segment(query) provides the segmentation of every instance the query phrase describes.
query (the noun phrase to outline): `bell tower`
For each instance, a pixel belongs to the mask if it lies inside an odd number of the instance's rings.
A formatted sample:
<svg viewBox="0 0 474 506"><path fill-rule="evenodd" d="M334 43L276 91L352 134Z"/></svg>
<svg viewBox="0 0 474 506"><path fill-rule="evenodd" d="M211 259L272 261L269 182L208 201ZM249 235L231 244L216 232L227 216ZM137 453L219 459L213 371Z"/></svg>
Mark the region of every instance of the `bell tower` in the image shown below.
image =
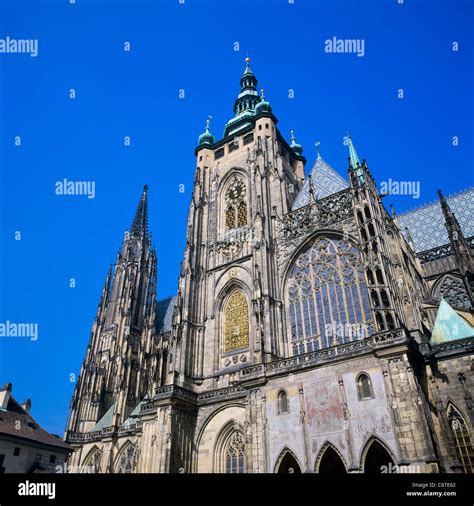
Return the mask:
<svg viewBox="0 0 474 506"><path fill-rule="evenodd" d="M304 160L301 147L293 140L289 145L276 126L278 121L263 93L256 90L258 82L250 67L251 59L247 58L244 72L240 80L240 90L233 109L235 115L225 126L223 138L217 141L211 133L209 119L195 149L196 161L194 188L188 218L188 232L179 281L178 298L174 319L174 330L168 382L175 380L188 387L217 388L232 384L240 368L289 355L282 322L283 302L272 241L277 216L282 216L289 211L304 178Z"/></svg>

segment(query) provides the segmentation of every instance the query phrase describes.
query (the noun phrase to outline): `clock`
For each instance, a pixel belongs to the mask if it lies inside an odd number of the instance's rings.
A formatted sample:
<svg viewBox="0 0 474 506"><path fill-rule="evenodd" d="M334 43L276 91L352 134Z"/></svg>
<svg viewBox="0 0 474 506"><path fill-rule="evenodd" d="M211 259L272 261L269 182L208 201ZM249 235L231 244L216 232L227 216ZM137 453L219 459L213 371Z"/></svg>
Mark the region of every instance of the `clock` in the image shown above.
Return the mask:
<svg viewBox="0 0 474 506"><path fill-rule="evenodd" d="M225 197L228 202L236 202L244 196L245 192L245 183L240 179L235 179L231 184L227 190Z"/></svg>

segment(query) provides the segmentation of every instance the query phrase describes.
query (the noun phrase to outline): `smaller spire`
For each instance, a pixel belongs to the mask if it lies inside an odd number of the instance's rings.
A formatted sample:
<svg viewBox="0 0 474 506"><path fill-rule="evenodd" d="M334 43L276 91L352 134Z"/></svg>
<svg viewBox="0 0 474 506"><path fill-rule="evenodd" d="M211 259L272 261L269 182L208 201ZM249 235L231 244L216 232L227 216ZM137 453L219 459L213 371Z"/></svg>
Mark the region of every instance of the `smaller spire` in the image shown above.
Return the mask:
<svg viewBox="0 0 474 506"><path fill-rule="evenodd" d="M291 136L291 144L290 146L295 153L299 156L303 155L302 154L303 149L301 145L296 143L295 138L294 132L293 128L290 132Z"/></svg>
<svg viewBox="0 0 474 506"><path fill-rule="evenodd" d="M144 185L142 195L140 199L130 231L130 235L135 236L148 236L148 206L147 199L148 185Z"/></svg>
<svg viewBox="0 0 474 506"><path fill-rule="evenodd" d="M247 55L246 59L245 57L246 68L244 72L244 74L249 73L251 73L250 65L250 61L251 61L250 57Z"/></svg>
<svg viewBox="0 0 474 506"><path fill-rule="evenodd" d="M360 162L349 131L348 129L346 132L347 143L349 148L349 153L351 161L351 163L354 169L356 169L360 164Z"/></svg>
<svg viewBox="0 0 474 506"><path fill-rule="evenodd" d="M315 147L317 155L317 159L321 159L320 152L320 141L316 141L315 143Z"/></svg>
<svg viewBox="0 0 474 506"><path fill-rule="evenodd" d="M210 129L210 123L212 119L212 115L208 115L208 117L206 121L205 132L200 135L198 139L198 143L199 145L204 144L213 144L215 141L215 137L211 134Z"/></svg>
<svg viewBox="0 0 474 506"><path fill-rule="evenodd" d="M310 173L308 177L309 181L309 190L310 200L310 204L314 204L316 201L316 194L311 173Z"/></svg>

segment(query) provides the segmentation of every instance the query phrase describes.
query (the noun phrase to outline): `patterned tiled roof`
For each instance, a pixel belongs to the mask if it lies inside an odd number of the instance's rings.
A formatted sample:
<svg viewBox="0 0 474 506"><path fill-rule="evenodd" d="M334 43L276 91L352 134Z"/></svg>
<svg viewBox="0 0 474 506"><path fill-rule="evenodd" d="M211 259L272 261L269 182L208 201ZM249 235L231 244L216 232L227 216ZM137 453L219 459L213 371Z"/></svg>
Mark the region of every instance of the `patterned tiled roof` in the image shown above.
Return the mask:
<svg viewBox="0 0 474 506"><path fill-rule="evenodd" d="M172 322L173 310L176 303L177 297L173 296L156 302L156 328L158 333L171 331L172 326Z"/></svg>
<svg viewBox="0 0 474 506"><path fill-rule="evenodd" d="M323 198L348 188L348 183L325 161L319 156L310 172L317 200ZM298 195L293 203L292 210L296 210L309 204L310 199L309 188L309 177L308 177Z"/></svg>
<svg viewBox="0 0 474 506"><path fill-rule="evenodd" d="M408 228L413 241L416 252L425 251L449 243L449 240L441 207L439 200L407 212L401 213L398 217L402 232L406 235L406 227ZM474 187L463 191L447 197L446 199L451 209L454 213L466 238L474 235Z"/></svg>

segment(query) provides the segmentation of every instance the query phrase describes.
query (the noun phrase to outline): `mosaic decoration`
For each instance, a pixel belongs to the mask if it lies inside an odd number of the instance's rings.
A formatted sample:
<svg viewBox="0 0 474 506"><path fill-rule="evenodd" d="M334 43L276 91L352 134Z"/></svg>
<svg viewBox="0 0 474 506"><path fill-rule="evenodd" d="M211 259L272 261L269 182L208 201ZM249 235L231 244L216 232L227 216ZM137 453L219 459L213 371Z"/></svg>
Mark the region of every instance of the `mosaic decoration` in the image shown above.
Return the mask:
<svg viewBox="0 0 474 506"><path fill-rule="evenodd" d="M348 183L326 162L320 157L316 161L310 173L315 191L316 198L321 199L328 196L348 188ZM309 177L308 177L298 195L293 203L292 210L295 210L308 205L310 203L309 182Z"/></svg>
<svg viewBox="0 0 474 506"><path fill-rule="evenodd" d="M224 352L228 352L248 347L249 345L249 316L247 299L243 293L239 290L234 290L230 296L225 306L225 335Z"/></svg>
<svg viewBox="0 0 474 506"><path fill-rule="evenodd" d="M441 206L440 201L436 201L405 213L401 213L398 217L402 231L407 239L406 226L408 229L413 241L416 253L432 249L449 243L449 239ZM466 238L474 235L474 188L469 189L452 195L446 198L447 202L457 219Z"/></svg>

